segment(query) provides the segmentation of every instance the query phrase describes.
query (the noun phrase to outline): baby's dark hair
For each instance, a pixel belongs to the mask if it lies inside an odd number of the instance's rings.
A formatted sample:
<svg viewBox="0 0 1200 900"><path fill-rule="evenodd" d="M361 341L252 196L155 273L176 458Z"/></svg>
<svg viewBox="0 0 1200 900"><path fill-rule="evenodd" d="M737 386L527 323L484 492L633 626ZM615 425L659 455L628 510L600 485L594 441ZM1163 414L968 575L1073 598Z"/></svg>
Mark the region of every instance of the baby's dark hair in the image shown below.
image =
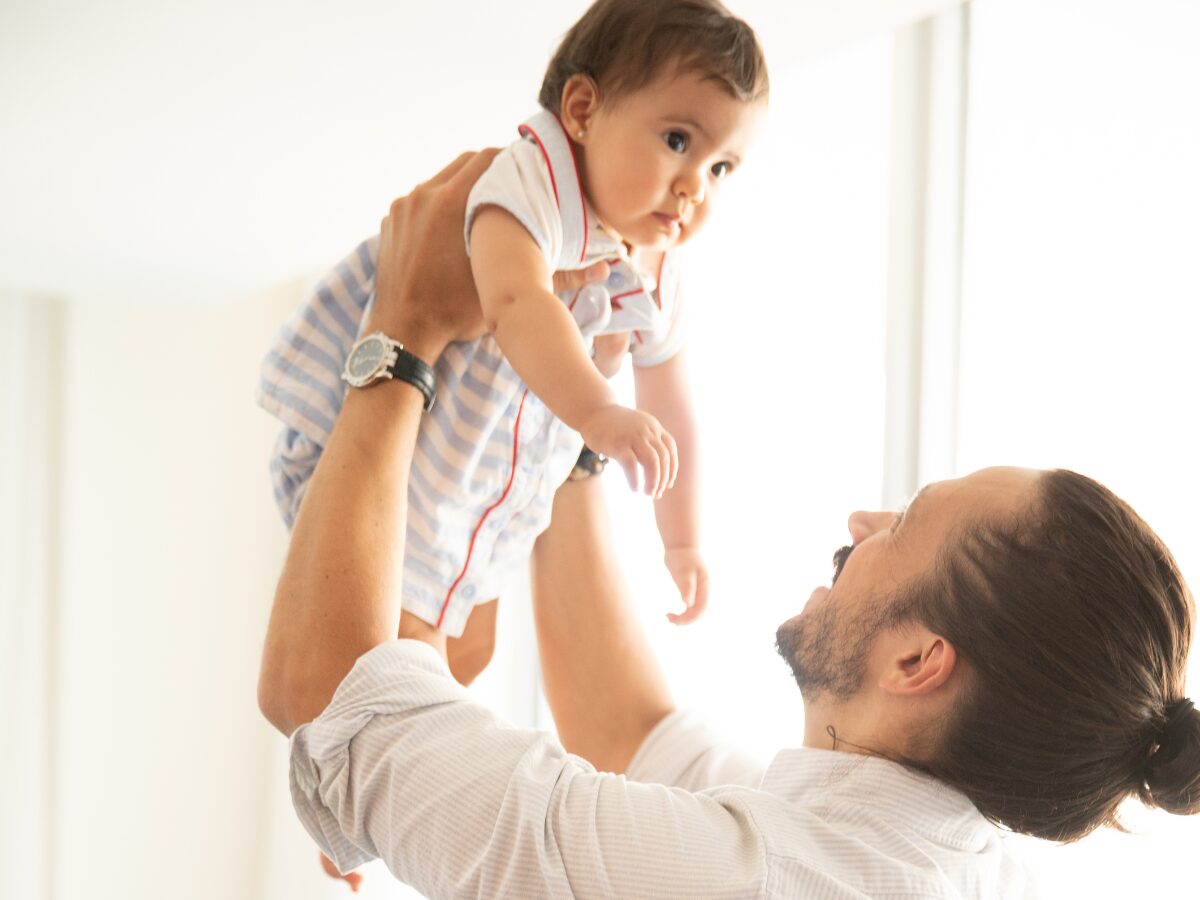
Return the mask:
<svg viewBox="0 0 1200 900"><path fill-rule="evenodd" d="M682 72L696 72L721 84L731 96L745 103L767 95L768 81L765 59L753 30L741 20L731 15L718 0L597 0L565 35L547 68L539 96L540 106L558 115L564 88L571 76L585 74L596 83L602 103L614 100L648 86L671 65Z"/></svg>

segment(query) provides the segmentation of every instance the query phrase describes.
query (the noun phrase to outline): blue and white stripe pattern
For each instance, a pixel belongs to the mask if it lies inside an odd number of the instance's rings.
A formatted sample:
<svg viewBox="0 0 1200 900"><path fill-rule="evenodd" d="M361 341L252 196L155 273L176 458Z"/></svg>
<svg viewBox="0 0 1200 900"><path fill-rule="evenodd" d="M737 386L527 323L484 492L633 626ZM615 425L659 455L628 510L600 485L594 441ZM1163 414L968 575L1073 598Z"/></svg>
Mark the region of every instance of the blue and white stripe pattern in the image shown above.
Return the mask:
<svg viewBox="0 0 1200 900"><path fill-rule="evenodd" d="M403 602L406 609L454 636L461 634L473 605L493 599L513 570L525 564L537 535L548 525L553 493L569 473L583 443L522 382L490 336L452 345L437 362L438 402L422 421L410 477ZM473 191L468 216L482 204L502 205L524 222L556 268L581 268L599 259L618 260L608 285L565 297L586 337L614 331L636 331L635 364L652 365L670 358L683 345L677 291L663 301L657 282L634 272L621 248L590 220L586 235L565 233L555 194L580 190L570 151L556 119L532 119L544 133L552 123L559 133L547 135L536 147L524 139L500 154ZM282 330L263 361L257 400L286 425L275 445L271 465L275 498L290 528L346 393L339 376L372 302L379 238L365 241L331 271ZM584 245L588 250L570 264L552 254L574 253ZM610 292L622 301L609 303Z"/></svg>
<svg viewBox="0 0 1200 900"><path fill-rule="evenodd" d="M582 440L551 413L522 383L489 336L452 345L437 362L438 398L433 410L423 418L410 477L404 577L404 607L432 624L440 620L450 587L463 574L441 625L448 634L458 635L475 603L492 599L514 567L527 560L534 538L546 527L553 491L564 480L580 450ZM271 466L275 497L290 527L345 395L339 373L358 334L372 295L377 239L363 243L336 267L282 331L263 363L257 401L286 424L275 445ZM503 496L504 500L480 525L484 512Z"/></svg>

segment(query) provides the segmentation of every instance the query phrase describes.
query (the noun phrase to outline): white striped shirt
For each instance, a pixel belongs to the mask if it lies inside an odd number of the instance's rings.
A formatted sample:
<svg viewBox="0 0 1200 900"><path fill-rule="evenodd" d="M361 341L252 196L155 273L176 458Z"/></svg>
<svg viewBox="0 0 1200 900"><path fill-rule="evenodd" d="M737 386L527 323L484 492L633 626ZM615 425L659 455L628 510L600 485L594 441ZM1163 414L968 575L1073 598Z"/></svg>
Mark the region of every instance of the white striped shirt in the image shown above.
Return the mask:
<svg viewBox="0 0 1200 900"><path fill-rule="evenodd" d="M293 804L308 831L344 871L380 856L395 876L431 897L766 898L1025 898L1036 896L1024 867L1006 840L965 797L932 779L885 760L839 752L799 749L780 752L765 771L725 745L686 712L672 713L647 737L625 776L599 773L543 733L513 728L470 699L429 646L411 640L382 644L360 658L318 720L297 730L290 745Z"/></svg>

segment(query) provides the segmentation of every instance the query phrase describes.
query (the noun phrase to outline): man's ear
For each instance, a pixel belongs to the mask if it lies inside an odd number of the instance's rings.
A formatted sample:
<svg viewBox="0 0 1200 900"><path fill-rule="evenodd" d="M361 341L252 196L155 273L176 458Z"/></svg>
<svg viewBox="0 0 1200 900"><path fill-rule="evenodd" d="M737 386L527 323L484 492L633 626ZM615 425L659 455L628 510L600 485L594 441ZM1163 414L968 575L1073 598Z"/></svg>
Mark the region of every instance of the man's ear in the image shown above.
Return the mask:
<svg viewBox="0 0 1200 900"><path fill-rule="evenodd" d="M592 120L600 104L599 90L592 78L582 74L577 74L570 77L563 88L560 105L560 118L570 139L577 143L586 144Z"/></svg>
<svg viewBox="0 0 1200 900"><path fill-rule="evenodd" d="M879 687L886 692L897 696L918 697L931 694L947 683L957 666L957 654L955 649L946 639L920 628L899 644L888 660L887 666L879 682Z"/></svg>

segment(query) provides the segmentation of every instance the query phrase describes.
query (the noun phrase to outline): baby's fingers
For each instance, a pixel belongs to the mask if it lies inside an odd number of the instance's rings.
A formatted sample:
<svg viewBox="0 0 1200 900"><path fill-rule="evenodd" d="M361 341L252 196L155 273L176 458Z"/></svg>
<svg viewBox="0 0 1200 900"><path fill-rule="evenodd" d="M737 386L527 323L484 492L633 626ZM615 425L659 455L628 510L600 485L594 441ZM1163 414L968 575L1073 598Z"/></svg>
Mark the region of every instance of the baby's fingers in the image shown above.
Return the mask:
<svg viewBox="0 0 1200 900"><path fill-rule="evenodd" d="M678 471L678 457L676 445L672 436L668 432L663 431L658 441L658 447L662 469L662 478L659 491L656 496L660 497L673 486Z"/></svg>
<svg viewBox="0 0 1200 900"><path fill-rule="evenodd" d="M631 452L623 452L615 455L609 454L609 458L615 460L623 471L630 489L636 492L638 489L638 472L639 460L635 454Z"/></svg>
<svg viewBox="0 0 1200 900"><path fill-rule="evenodd" d="M669 479L665 487L669 489L673 487L678 476L679 460L677 445L672 435L668 432L664 432L663 439L669 451L671 464L670 466Z"/></svg>
<svg viewBox="0 0 1200 900"><path fill-rule="evenodd" d="M688 585L688 596L684 596L684 601L687 607L683 612L676 614L671 612L667 616L668 620L677 625L686 625L696 620L706 610L708 598L708 575L702 566L699 570L689 573L685 578Z"/></svg>
<svg viewBox="0 0 1200 900"><path fill-rule="evenodd" d="M681 599L686 607L689 608L695 603L696 579L694 572L689 572L677 578L677 586L680 592Z"/></svg>
<svg viewBox="0 0 1200 900"><path fill-rule="evenodd" d="M643 442L639 442L636 454L645 474L643 489L646 494L656 498L660 496L664 472L664 461L660 453L661 443L648 440Z"/></svg>
<svg viewBox="0 0 1200 900"><path fill-rule="evenodd" d="M679 614L669 613L667 617L669 621L676 625L684 625L689 624L697 619L703 610L703 606L694 599L692 603Z"/></svg>

